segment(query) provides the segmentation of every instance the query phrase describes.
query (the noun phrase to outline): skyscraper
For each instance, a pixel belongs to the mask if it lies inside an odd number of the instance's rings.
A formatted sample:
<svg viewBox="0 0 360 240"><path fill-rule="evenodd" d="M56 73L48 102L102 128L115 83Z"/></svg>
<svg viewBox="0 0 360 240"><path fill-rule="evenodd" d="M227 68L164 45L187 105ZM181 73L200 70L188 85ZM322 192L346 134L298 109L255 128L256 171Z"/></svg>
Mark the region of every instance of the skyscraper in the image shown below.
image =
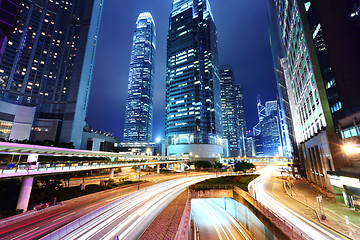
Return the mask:
<svg viewBox="0 0 360 240"><path fill-rule="evenodd" d="M257 156L286 156L283 148L286 148L282 133L281 117L280 112L279 102L277 100L267 101L263 106L261 103L260 97L258 97L257 107L258 111L259 123L254 126L255 140Z"/></svg>
<svg viewBox="0 0 360 240"><path fill-rule="evenodd" d="M246 154L246 130L247 132L246 124L244 106L244 99L243 95L242 86L241 84L235 84L234 90L235 92L235 101L237 114L238 126L238 139L240 150L240 156L245 156Z"/></svg>
<svg viewBox="0 0 360 240"><path fill-rule="evenodd" d="M170 17L170 26L168 34L167 49L167 70L166 93L166 134L168 149L168 155L194 154L201 158L210 158L223 153L222 140L223 132L222 125L221 96L219 74L217 40L216 28L210 6L208 0L174 0Z"/></svg>
<svg viewBox="0 0 360 240"><path fill-rule="evenodd" d="M301 159L309 180L321 186L332 190L328 173L335 170L339 171L347 167L351 167L351 163L346 163L342 154L339 142L341 131L339 127L339 120L352 115L360 111L360 101L358 95L360 70L359 66L360 62L359 53L360 30L356 12L358 1L350 0L338 1L310 0L269 0L276 14L271 15L280 27L281 34L280 38L285 52L284 59L280 61L284 73L294 127L296 140L298 146ZM352 123L356 125L356 118Z"/></svg>
<svg viewBox="0 0 360 240"><path fill-rule="evenodd" d="M2 56L6 46L7 42L15 27L16 21L18 17L18 14L21 8L21 0L2 0L4 1L0 1L0 61L1 63Z"/></svg>
<svg viewBox="0 0 360 240"><path fill-rule="evenodd" d="M17 104L36 107L36 117L31 138L35 140L51 140L59 142L74 142L75 147L79 149L86 115L96 48L102 11L103 0L70 0L66 1L24 0L15 29L7 44L0 67L0 98L5 101Z"/></svg>
<svg viewBox="0 0 360 240"><path fill-rule="evenodd" d="M235 90L234 88L235 82L233 74L232 67L228 65L220 65L220 82L221 90L222 110L224 138L228 139L229 150L230 156L240 156L240 148L238 138L238 122L236 105L235 98Z"/></svg>
<svg viewBox="0 0 360 240"><path fill-rule="evenodd" d="M128 91L125 119L124 135L123 142L150 142L152 138L153 102L154 71L155 65L155 57L156 45L155 47L156 33L155 24L151 14L146 12L140 14L136 22L136 27L133 39L129 76Z"/></svg>

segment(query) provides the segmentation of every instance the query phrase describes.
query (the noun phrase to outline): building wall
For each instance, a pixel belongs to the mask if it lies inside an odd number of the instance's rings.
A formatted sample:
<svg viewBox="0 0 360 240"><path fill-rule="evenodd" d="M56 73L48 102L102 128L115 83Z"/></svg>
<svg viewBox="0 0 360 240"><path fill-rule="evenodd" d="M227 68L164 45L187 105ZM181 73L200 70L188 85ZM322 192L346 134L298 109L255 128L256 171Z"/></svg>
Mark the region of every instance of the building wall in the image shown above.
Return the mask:
<svg viewBox="0 0 360 240"><path fill-rule="evenodd" d="M99 151L105 151L109 152L112 151L113 147L114 147L115 139L114 137L108 136L101 134L93 132L86 132L84 131L82 135L81 145L80 149L86 150Z"/></svg>
<svg viewBox="0 0 360 240"><path fill-rule="evenodd" d="M207 144L180 144L178 145L171 145L167 147L168 156L181 156L183 155L192 156L192 159L197 159L201 160L205 159L217 158L218 156L223 154L223 146L219 145Z"/></svg>
<svg viewBox="0 0 360 240"><path fill-rule="evenodd" d="M8 126L11 127L10 133L5 138L5 140L29 140L30 135L33 122L36 109L33 107L28 107L14 104L2 101L0 101L0 116L1 132L3 129L3 125L7 123Z"/></svg>
<svg viewBox="0 0 360 240"><path fill-rule="evenodd" d="M57 119L62 121L59 142L74 142L75 147L80 148L82 130L85 124L85 119L88 102L94 60L102 10L103 0L72 0L66 1L24 0L23 6L20 12L16 27L6 46L2 63L0 65L0 98L17 104L37 107L36 118L43 119Z"/></svg>
<svg viewBox="0 0 360 240"><path fill-rule="evenodd" d="M33 141L46 141L46 140L55 142L59 142L59 138L61 127L62 122L58 119L41 119L37 118L34 122L30 139Z"/></svg>
<svg viewBox="0 0 360 240"><path fill-rule="evenodd" d="M328 137L325 131L324 131L319 134L308 141L300 145L300 147L304 157L305 168L307 173L307 177L313 182L319 185L325 187L331 191L333 191L332 186L331 188L330 180L327 175L327 171L334 171L335 168L332 161L330 146L328 141Z"/></svg>

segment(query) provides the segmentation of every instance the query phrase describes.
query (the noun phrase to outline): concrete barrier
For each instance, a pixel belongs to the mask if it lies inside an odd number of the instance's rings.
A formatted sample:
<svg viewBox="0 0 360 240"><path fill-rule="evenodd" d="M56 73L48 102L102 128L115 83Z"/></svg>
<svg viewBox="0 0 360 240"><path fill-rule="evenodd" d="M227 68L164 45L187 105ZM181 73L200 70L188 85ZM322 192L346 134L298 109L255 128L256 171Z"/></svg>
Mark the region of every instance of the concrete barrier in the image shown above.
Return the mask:
<svg viewBox="0 0 360 240"><path fill-rule="evenodd" d="M199 198L232 198L243 205L251 211L266 227L278 240L299 239L310 239L304 235L300 232L295 227L280 216L270 210L253 198L250 194L235 186L232 186L230 190L228 185L226 188L228 189L213 189L209 186L205 186L205 189L190 189L190 199Z"/></svg>

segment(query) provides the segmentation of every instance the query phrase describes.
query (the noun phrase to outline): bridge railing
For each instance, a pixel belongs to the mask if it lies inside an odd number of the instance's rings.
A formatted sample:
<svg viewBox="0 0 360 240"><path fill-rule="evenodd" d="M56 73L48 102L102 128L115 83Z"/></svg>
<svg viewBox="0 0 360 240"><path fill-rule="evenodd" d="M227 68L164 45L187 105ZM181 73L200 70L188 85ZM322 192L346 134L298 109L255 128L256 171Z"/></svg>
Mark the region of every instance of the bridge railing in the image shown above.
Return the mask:
<svg viewBox="0 0 360 240"><path fill-rule="evenodd" d="M96 169L111 168L132 166L141 165L151 165L171 163L178 162L183 162L187 160L170 160L172 161L164 160L143 161L139 161L127 161L113 162L109 161L101 162L97 161L91 162L92 161L80 162L63 162L41 163L37 163L36 165L29 163L23 163L9 164L0 166L0 174L15 173L35 172L50 171L54 171L84 169L82 170L91 169Z"/></svg>

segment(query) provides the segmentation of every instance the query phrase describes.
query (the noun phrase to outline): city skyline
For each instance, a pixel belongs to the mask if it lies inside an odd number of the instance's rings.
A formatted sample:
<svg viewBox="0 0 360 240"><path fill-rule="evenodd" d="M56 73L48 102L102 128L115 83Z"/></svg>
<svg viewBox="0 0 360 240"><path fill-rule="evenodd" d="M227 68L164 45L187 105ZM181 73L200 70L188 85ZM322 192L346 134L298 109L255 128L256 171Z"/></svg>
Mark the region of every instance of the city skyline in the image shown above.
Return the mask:
<svg viewBox="0 0 360 240"><path fill-rule="evenodd" d="M124 112L120 110L125 108L125 102L124 95L127 95L126 91L128 68L130 61L130 52L133 29L127 25L133 26L136 18L141 11L148 11L152 13L157 29L157 54L155 76L154 109L154 119L153 138L164 137L165 124L164 120L165 104L165 91L166 37L168 29L168 14L171 10L171 1L167 4L150 4L145 1L130 2L126 14L121 16L121 28L115 32L115 28L111 28L111 33L115 38L105 37L109 34L106 29L108 17L115 6L110 8L110 3L105 3L102 25L99 36L99 44L96 61L87 119L88 123L96 129L106 132L110 132L119 137L122 136L122 131L124 124ZM250 0L242 4L234 3L238 8L238 12L243 14L244 18L252 16L253 20L261 18L260 25L252 29L247 29L243 34L240 26L238 31L229 31L225 24L229 25L233 21L228 17L224 18L227 11L237 14L228 4L220 4L210 0L214 14L215 24L219 25L217 29L219 38L219 64L233 64L237 83L243 84L244 92L245 113L249 124L248 129L256 120L256 110L253 106L256 101L256 97L259 93L265 99L273 99L276 94L275 78L273 74L270 46L268 38L266 7L265 0L252 6L249 14L245 9L250 6ZM236 53L249 56L244 59L235 56L232 49L225 47L236 41L242 43ZM243 46L255 40L260 42L258 46L254 42L253 51L243 52L250 47ZM262 66L250 68L255 58L262 59ZM121 44L115 40L121 32ZM117 54L116 61L110 61L114 56L112 52ZM273 92L265 92L273 88ZM105 62L104 57L110 59ZM111 46L115 48L110 51ZM262 72L256 69L261 68Z"/></svg>

